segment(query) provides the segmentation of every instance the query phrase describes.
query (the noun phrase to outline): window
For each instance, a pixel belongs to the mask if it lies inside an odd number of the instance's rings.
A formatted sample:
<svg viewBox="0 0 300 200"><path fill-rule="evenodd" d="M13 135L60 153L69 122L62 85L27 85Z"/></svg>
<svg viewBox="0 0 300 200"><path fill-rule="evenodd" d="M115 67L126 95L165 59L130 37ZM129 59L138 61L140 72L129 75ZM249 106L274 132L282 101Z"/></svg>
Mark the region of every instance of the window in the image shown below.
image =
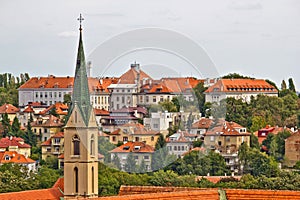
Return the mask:
<svg viewBox="0 0 300 200"><path fill-rule="evenodd" d="M138 156L134 156L134 159L137 160L138 160Z"/></svg>
<svg viewBox="0 0 300 200"><path fill-rule="evenodd" d="M128 137L123 137L123 141L128 141Z"/></svg>
<svg viewBox="0 0 300 200"><path fill-rule="evenodd" d="M214 138L214 136L210 136L210 140L212 143L215 139Z"/></svg>
<svg viewBox="0 0 300 200"><path fill-rule="evenodd" d="M181 150L184 151L184 146L181 146Z"/></svg>
<svg viewBox="0 0 300 200"><path fill-rule="evenodd" d="M60 144L60 138L54 138L54 143L56 144Z"/></svg>
<svg viewBox="0 0 300 200"><path fill-rule="evenodd" d="M123 88L122 90L123 94L125 91Z"/></svg>
<svg viewBox="0 0 300 200"><path fill-rule="evenodd" d="M61 97L62 95L61 91L60 93L59 91L58 97Z"/></svg>
<svg viewBox="0 0 300 200"><path fill-rule="evenodd" d="M146 102L149 102L149 96L146 96Z"/></svg>
<svg viewBox="0 0 300 200"><path fill-rule="evenodd" d="M128 91L129 94L131 90L130 89L126 90Z"/></svg>
<svg viewBox="0 0 300 200"><path fill-rule="evenodd" d="M149 160L149 155L145 155L144 158L144 160Z"/></svg>
<svg viewBox="0 0 300 200"><path fill-rule="evenodd" d="M151 141L154 141L154 136L152 136L151 139Z"/></svg>
<svg viewBox="0 0 300 200"><path fill-rule="evenodd" d="M10 157L7 155L5 155L5 160L10 160Z"/></svg>
<svg viewBox="0 0 300 200"><path fill-rule="evenodd" d="M38 92L36 92L35 95L36 98L38 98Z"/></svg>
<svg viewBox="0 0 300 200"><path fill-rule="evenodd" d="M158 128L158 124L153 124L153 128L157 129Z"/></svg>
<svg viewBox="0 0 300 200"><path fill-rule="evenodd" d="M126 97L122 96L122 103L125 103L125 98Z"/></svg>
<svg viewBox="0 0 300 200"><path fill-rule="evenodd" d="M94 139L94 135L92 135L91 138L90 153L90 155L95 155L95 153L94 148L95 150L95 144L93 143L95 143Z"/></svg>
<svg viewBox="0 0 300 200"><path fill-rule="evenodd" d="M54 93L54 98L58 97L57 96L57 93L55 91Z"/></svg>
<svg viewBox="0 0 300 200"><path fill-rule="evenodd" d="M73 155L80 155L80 140L78 136L79 135L75 135L72 140L73 144Z"/></svg>
<svg viewBox="0 0 300 200"><path fill-rule="evenodd" d="M156 96L153 96L153 102L156 102Z"/></svg>
<svg viewBox="0 0 300 200"><path fill-rule="evenodd" d="M43 93L41 91L40 93L40 98L44 97L43 96Z"/></svg>
<svg viewBox="0 0 300 200"><path fill-rule="evenodd" d="M174 146L174 151L177 151L177 146Z"/></svg>
<svg viewBox="0 0 300 200"><path fill-rule="evenodd" d="M74 169L74 181L75 179L74 184L75 193L78 193L78 182L79 184L78 177L78 169L76 166Z"/></svg>
<svg viewBox="0 0 300 200"><path fill-rule="evenodd" d="M139 141L139 137L135 137L135 141L138 142Z"/></svg>
<svg viewBox="0 0 300 200"><path fill-rule="evenodd" d="M45 98L49 97L48 96L48 93L46 91L45 93Z"/></svg>
<svg viewBox="0 0 300 200"><path fill-rule="evenodd" d="M49 92L49 95L51 99L52 97L52 92Z"/></svg>
<svg viewBox="0 0 300 200"><path fill-rule="evenodd" d="M48 129L46 127L44 130L44 133L47 133Z"/></svg>
<svg viewBox="0 0 300 200"><path fill-rule="evenodd" d="M230 142L230 136L226 136L226 142Z"/></svg>
<svg viewBox="0 0 300 200"><path fill-rule="evenodd" d="M113 136L112 139L112 141L116 141L116 136Z"/></svg>
<svg viewBox="0 0 300 200"><path fill-rule="evenodd" d="M163 102L163 96L160 96L160 102Z"/></svg>
<svg viewBox="0 0 300 200"><path fill-rule="evenodd" d="M94 181L95 183L94 176L94 167L92 167L92 193L94 193L94 186L95 188Z"/></svg>
<svg viewBox="0 0 300 200"><path fill-rule="evenodd" d="M117 95L116 100L117 101L119 101L119 97Z"/></svg>

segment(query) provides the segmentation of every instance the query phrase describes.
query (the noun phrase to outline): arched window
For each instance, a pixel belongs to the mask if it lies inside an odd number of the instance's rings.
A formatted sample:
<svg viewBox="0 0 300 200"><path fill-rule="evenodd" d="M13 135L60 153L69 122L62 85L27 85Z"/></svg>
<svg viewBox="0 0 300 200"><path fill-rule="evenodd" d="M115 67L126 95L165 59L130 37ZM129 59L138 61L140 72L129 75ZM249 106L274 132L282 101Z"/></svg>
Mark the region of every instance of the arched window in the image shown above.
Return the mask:
<svg viewBox="0 0 300 200"><path fill-rule="evenodd" d="M91 136L90 150L90 155L95 155L95 146L94 135Z"/></svg>
<svg viewBox="0 0 300 200"><path fill-rule="evenodd" d="M94 193L94 185L95 187L94 183L95 179L94 181L94 167L92 167L92 193Z"/></svg>
<svg viewBox="0 0 300 200"><path fill-rule="evenodd" d="M80 140L78 136L79 135L75 135L72 140L73 144L73 155L80 155Z"/></svg>
<svg viewBox="0 0 300 200"><path fill-rule="evenodd" d="M76 166L74 169L74 185L75 193L78 193L78 182L79 184L78 177L78 169Z"/></svg>

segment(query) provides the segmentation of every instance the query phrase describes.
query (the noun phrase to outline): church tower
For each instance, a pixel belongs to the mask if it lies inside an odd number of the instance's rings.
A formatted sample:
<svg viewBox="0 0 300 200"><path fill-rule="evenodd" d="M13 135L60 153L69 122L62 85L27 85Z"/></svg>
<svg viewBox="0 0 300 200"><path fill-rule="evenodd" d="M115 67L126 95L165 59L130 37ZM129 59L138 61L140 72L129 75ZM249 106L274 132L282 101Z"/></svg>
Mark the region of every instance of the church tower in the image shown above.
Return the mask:
<svg viewBox="0 0 300 200"><path fill-rule="evenodd" d="M81 197L90 198L98 196L98 150L97 146L98 142L98 129L90 99L86 66L82 38L82 28L81 23L83 19L81 15L78 19L80 22L80 28L79 43L77 55L75 74L72 98L72 103L69 109L68 116L64 130L64 199L75 199Z"/></svg>

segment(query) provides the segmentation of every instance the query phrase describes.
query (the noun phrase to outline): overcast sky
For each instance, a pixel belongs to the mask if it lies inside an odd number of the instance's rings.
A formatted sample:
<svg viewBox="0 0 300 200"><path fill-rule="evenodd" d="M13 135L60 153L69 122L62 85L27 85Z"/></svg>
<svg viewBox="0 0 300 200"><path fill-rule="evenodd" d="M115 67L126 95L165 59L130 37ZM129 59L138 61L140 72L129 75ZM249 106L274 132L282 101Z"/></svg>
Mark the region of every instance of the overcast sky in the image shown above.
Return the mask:
<svg viewBox="0 0 300 200"><path fill-rule="evenodd" d="M205 1L147 0L99 0L85 1L67 0L63 1L21 0L0 0L0 73L10 72L16 75L27 72L32 76L45 76L52 74L59 76L73 76L78 42L78 17L81 12L85 19L83 23L84 31L84 41L86 57L93 62L92 76L120 75L128 69L131 62L136 61L145 67L145 71L154 76L163 75L176 76L198 75L191 66L192 61L201 73L210 59L220 75L235 72L251 76L273 80L279 87L282 79L293 78L299 91L300 85L300 0L209 0ZM121 40L114 39L118 35L135 30L149 27L172 31L176 34L166 39L168 44L173 43L172 47L159 42L163 40L152 38L156 42L155 49L145 49L142 43L134 43L135 48L140 50L122 55L118 43L122 47L126 46L126 36ZM183 47L182 40L176 42L177 34L184 36L194 43L199 45L205 53L193 48L187 53L190 45ZM96 57L107 56L103 50L104 47L117 53L113 57L118 59L97 63ZM194 61L193 53L199 55L199 60L203 60L203 63ZM92 56L99 47L103 49L96 56ZM113 38L113 43L102 45ZM151 38L151 31L144 35Z"/></svg>

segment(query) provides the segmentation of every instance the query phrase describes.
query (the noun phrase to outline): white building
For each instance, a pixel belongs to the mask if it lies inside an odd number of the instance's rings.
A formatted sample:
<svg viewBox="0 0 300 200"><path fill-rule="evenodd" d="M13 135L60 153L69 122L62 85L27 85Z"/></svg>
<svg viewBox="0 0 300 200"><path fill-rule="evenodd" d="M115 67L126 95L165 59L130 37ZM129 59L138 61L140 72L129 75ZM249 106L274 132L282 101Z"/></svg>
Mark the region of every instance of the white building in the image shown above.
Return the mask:
<svg viewBox="0 0 300 200"><path fill-rule="evenodd" d="M220 79L214 85L210 87L204 92L205 96L205 101L213 103L214 102L219 103L222 99L226 99L227 98L232 97L236 99L241 99L245 102L249 102L251 101L251 97L255 97L260 94L270 96L278 96L278 91L274 86L270 84L266 81L261 79Z"/></svg>
<svg viewBox="0 0 300 200"><path fill-rule="evenodd" d="M120 109L124 107L136 107L137 105L137 95L136 97L137 89L137 85L135 84L111 84L108 88L111 94L110 95L110 110L116 110Z"/></svg>

